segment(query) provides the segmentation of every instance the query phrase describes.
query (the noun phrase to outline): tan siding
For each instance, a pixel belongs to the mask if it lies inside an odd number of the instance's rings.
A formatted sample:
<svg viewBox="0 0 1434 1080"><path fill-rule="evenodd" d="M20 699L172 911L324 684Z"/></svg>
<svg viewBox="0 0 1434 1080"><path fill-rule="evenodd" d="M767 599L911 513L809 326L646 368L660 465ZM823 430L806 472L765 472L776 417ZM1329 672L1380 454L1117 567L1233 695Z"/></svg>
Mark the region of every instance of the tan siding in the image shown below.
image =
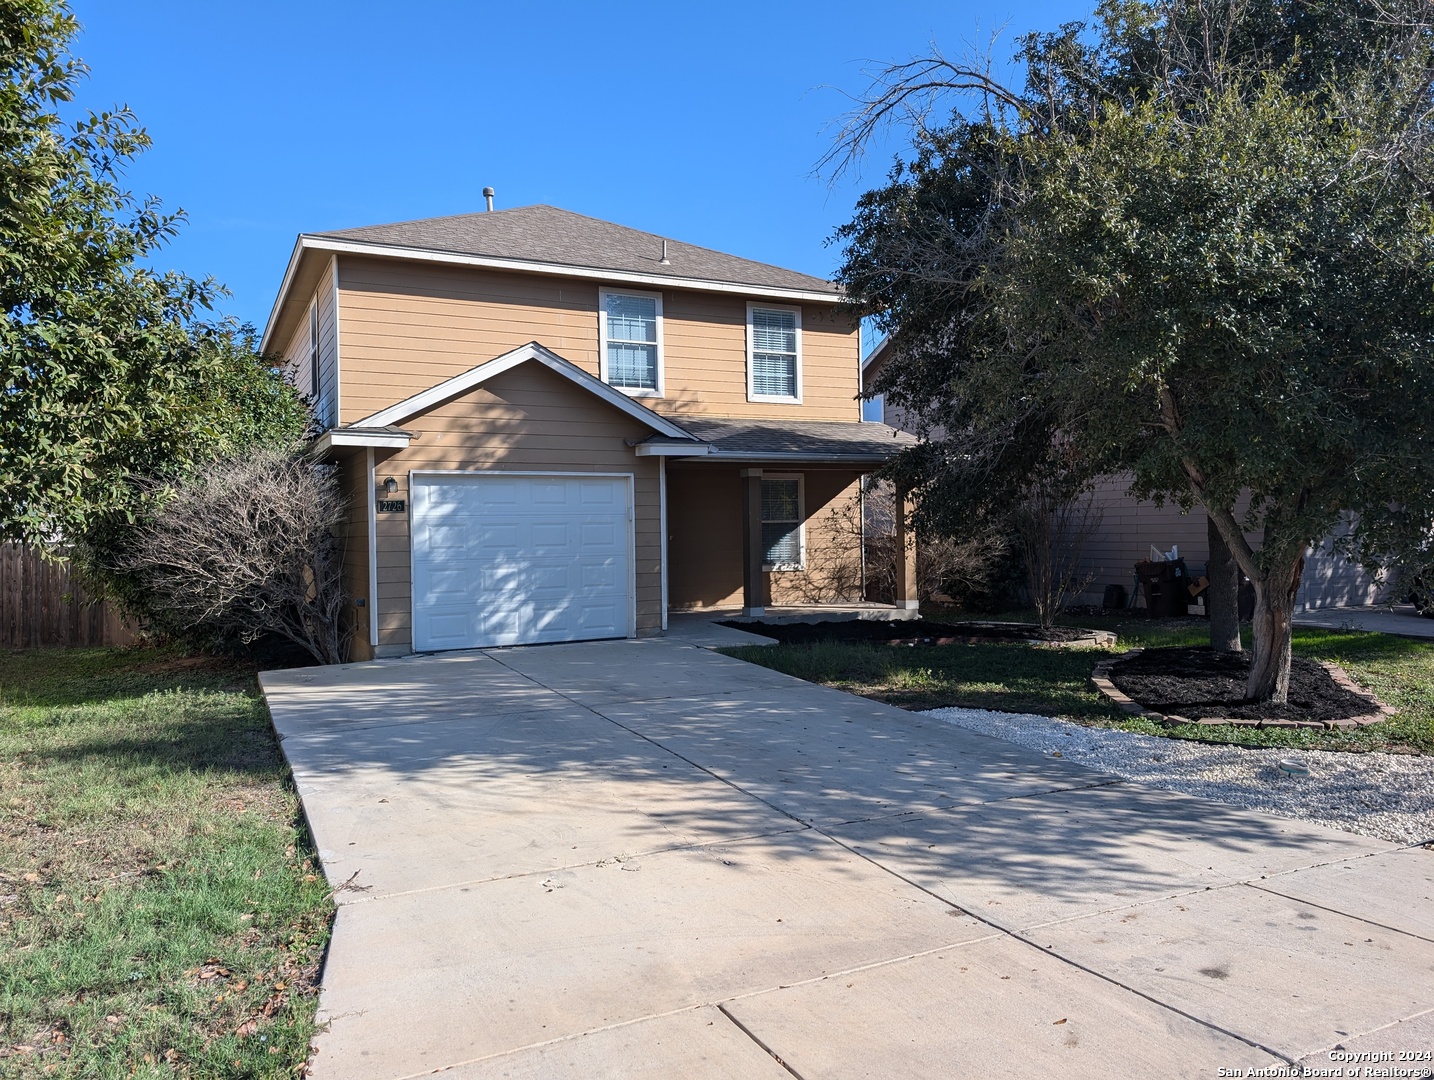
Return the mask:
<svg viewBox="0 0 1434 1080"><path fill-rule="evenodd" d="M658 460L637 457L624 440L644 438L650 430L538 364L530 362L494 378L486 384L403 423L417 437L409 447L385 459L377 468L377 483L391 474L400 486L395 498L409 499L409 474L414 471L467 471L486 470L622 473L634 476L637 625L639 633L655 633L661 626L661 550ZM378 553L380 645L387 652L411 645L411 595L408 514L378 516Z"/></svg>
<svg viewBox="0 0 1434 1080"><path fill-rule="evenodd" d="M340 268L343 420L350 423L535 339L590 372L597 374L597 285L567 280L392 261L345 257Z"/></svg>
<svg viewBox="0 0 1434 1080"><path fill-rule="evenodd" d="M665 397L648 403L663 413L796 419L859 420L859 336L842 309L825 305L802 305L802 403L798 405L747 401L747 300L739 296L671 291L664 293Z"/></svg>
<svg viewBox="0 0 1434 1080"><path fill-rule="evenodd" d="M340 266L341 399L343 422L351 423L530 341L537 341L591 373L599 375L598 286L597 282L344 256ZM787 405L746 401L746 299L740 296L666 289L663 294L665 398L642 401L662 413L858 420L859 334L843 309L834 305L802 304L803 404Z"/></svg>
<svg viewBox="0 0 1434 1080"><path fill-rule="evenodd" d="M674 609L699 609L742 605L742 487L739 467L668 464L669 602ZM858 505L859 473L843 470L771 470L774 474L802 473L806 518L806 570L766 573L766 601L776 605L854 601L861 599L861 555Z"/></svg>

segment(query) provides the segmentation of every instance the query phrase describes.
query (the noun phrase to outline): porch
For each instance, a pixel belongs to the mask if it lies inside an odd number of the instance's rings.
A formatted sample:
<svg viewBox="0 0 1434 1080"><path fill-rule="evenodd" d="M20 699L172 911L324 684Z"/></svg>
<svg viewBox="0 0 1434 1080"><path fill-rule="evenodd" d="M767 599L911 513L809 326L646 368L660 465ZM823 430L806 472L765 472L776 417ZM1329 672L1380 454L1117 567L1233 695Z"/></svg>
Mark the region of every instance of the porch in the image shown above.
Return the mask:
<svg viewBox="0 0 1434 1080"><path fill-rule="evenodd" d="M669 624L685 612L710 620L737 618L817 621L836 618L914 618L917 610L915 546L903 514L888 522L897 543L886 547L900 563L879 576L894 584L878 603L872 591L867 535L870 524L864 480L914 439L879 423L684 419L680 422L707 448L703 455L663 454Z"/></svg>

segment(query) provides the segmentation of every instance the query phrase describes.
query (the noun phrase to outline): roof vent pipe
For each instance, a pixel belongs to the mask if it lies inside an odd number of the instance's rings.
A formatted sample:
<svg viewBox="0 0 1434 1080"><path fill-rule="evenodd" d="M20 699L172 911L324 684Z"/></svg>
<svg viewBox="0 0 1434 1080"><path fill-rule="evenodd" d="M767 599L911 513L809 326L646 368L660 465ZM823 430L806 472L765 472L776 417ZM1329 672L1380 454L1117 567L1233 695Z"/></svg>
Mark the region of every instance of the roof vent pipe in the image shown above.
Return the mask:
<svg viewBox="0 0 1434 1080"><path fill-rule="evenodd" d="M486 211L492 211L494 208L494 202L495 188L488 186L483 189L483 194L486 205L485 207Z"/></svg>
<svg viewBox="0 0 1434 1080"><path fill-rule="evenodd" d="M662 242L660 265L670 265L670 261L668 257L667 242L664 238Z"/></svg>

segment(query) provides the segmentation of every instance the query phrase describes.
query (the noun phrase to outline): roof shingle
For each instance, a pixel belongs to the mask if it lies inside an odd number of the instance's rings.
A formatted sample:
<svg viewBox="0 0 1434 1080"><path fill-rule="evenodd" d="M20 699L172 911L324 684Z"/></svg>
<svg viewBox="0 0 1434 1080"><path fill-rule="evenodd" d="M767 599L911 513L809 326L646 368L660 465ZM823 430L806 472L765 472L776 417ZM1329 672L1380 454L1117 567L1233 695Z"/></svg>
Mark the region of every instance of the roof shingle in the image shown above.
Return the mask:
<svg viewBox="0 0 1434 1080"><path fill-rule="evenodd" d="M325 238L458 254L668 277L677 279L826 293L837 299L837 287L823 279L667 238L667 264L662 264L663 240L661 236L544 205L506 209L310 234Z"/></svg>
<svg viewBox="0 0 1434 1080"><path fill-rule="evenodd" d="M884 460L917 443L915 436L880 423L864 422L694 418L686 416L674 419L681 427L712 447L712 457L738 457L749 460L768 459L839 459Z"/></svg>

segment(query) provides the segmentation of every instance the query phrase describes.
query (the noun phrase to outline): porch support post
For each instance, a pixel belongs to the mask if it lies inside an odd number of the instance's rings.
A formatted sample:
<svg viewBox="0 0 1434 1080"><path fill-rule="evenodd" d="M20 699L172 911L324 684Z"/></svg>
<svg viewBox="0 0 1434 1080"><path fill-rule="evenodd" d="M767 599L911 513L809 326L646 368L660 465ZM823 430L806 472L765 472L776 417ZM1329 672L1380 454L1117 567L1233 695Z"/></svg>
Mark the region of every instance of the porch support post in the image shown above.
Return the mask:
<svg viewBox="0 0 1434 1080"><path fill-rule="evenodd" d="M748 617L762 617L765 613L765 601L762 565L761 490L762 469L743 469L740 473L742 488L743 560L743 614Z"/></svg>
<svg viewBox="0 0 1434 1080"><path fill-rule="evenodd" d="M895 605L898 609L915 610L919 608L916 573L916 554L915 535L910 526L910 516L914 508L908 492L904 487L898 486L896 491L895 510L895 557L897 561L895 577Z"/></svg>

